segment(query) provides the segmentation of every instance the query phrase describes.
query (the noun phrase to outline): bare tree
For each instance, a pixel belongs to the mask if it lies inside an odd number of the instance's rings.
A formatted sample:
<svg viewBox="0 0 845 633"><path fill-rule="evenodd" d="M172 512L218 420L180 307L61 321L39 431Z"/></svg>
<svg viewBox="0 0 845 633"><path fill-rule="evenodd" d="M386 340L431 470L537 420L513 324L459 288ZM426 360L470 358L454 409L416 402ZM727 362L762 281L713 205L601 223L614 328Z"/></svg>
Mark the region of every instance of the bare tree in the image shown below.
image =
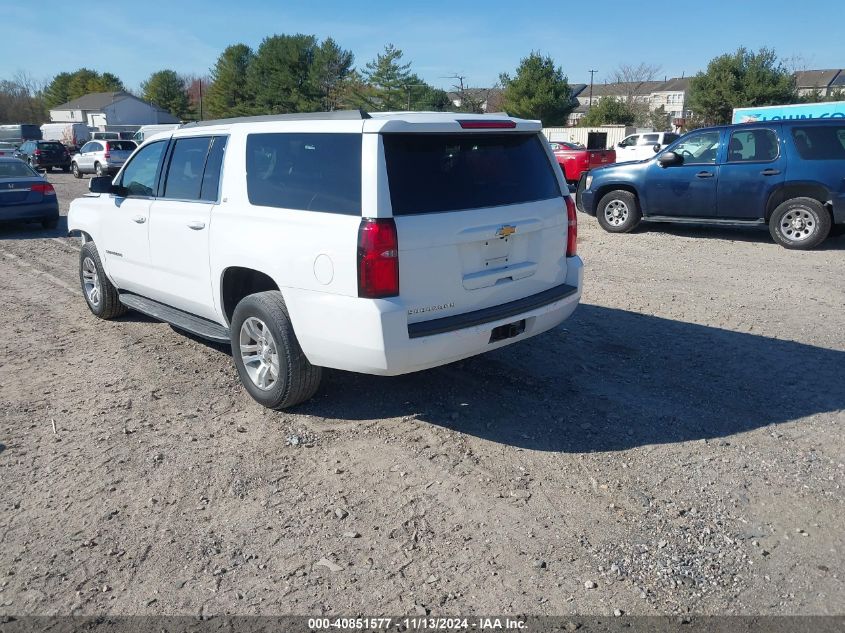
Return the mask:
<svg viewBox="0 0 845 633"><path fill-rule="evenodd" d="M644 90L642 84L646 82L654 81L662 68L658 65L643 62L637 65L629 64L621 64L609 74L612 83L618 84L619 94L634 117L637 125L644 125L648 123L649 109L648 96L651 90Z"/></svg>

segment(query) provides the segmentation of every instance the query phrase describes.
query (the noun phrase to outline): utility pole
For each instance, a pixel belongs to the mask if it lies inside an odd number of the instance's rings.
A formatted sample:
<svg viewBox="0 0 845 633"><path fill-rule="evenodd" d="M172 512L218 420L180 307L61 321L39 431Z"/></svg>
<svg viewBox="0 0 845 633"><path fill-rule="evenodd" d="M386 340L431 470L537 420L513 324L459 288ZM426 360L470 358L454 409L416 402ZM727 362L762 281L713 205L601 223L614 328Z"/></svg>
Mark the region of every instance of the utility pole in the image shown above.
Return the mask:
<svg viewBox="0 0 845 633"><path fill-rule="evenodd" d="M202 79L200 76L199 81L199 118L201 122L203 119L203 104L202 83Z"/></svg>
<svg viewBox="0 0 845 633"><path fill-rule="evenodd" d="M588 110L591 109L592 105L593 91L593 84L594 74L599 71L591 69L589 72L591 76L590 84L589 103Z"/></svg>

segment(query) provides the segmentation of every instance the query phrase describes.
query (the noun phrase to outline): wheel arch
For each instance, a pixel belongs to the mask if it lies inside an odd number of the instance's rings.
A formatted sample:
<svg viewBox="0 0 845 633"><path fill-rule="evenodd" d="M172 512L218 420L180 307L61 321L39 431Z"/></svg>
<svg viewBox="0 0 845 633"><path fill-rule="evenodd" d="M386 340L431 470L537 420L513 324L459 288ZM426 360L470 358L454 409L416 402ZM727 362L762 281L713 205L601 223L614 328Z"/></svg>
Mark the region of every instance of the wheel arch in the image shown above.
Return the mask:
<svg viewBox="0 0 845 633"><path fill-rule="evenodd" d="M232 265L224 268L220 276L220 308L227 325L231 324L232 317L236 306L244 297L258 292L271 291L281 292L281 286L268 274L253 267Z"/></svg>
<svg viewBox="0 0 845 633"><path fill-rule="evenodd" d="M637 188L629 183L620 183L610 183L602 184L596 191L593 204L592 215L595 215L598 211L599 205L603 197L612 191L619 190L623 190L632 193L635 197L640 208L640 212L643 212L642 200Z"/></svg>
<svg viewBox="0 0 845 633"><path fill-rule="evenodd" d="M832 197L828 188L818 182L808 181L802 182L793 182L785 183L771 193L767 202L765 212L765 219L767 223L770 219L772 214L777 207L784 202L793 198L806 197L819 201L832 216Z"/></svg>

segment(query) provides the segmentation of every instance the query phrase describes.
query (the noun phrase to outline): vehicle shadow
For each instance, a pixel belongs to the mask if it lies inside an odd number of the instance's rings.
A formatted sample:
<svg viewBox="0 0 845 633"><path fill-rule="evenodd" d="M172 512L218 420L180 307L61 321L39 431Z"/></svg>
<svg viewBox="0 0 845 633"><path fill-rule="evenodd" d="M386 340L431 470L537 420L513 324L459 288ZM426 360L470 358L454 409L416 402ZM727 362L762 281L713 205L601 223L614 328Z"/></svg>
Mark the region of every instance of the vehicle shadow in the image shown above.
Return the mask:
<svg viewBox="0 0 845 633"><path fill-rule="evenodd" d="M6 449L6 448L5 444L0 443L0 454L2 454Z"/></svg>
<svg viewBox="0 0 845 633"><path fill-rule="evenodd" d="M761 226L753 227L727 227L702 224L698 225L677 224L657 222L644 222L636 229L635 233L645 232L664 233L680 237L713 239L740 242L775 244L766 227ZM813 250L845 250L845 235L839 226L834 226L826 240Z"/></svg>
<svg viewBox="0 0 845 633"><path fill-rule="evenodd" d="M9 222L0 224L0 241L5 240L22 240L51 238L68 236L67 216L60 216L56 228L52 229L44 229L40 223Z"/></svg>
<svg viewBox="0 0 845 633"><path fill-rule="evenodd" d="M398 377L377 377L330 371L316 399L297 407L296 411L326 418L373 421L406 416L493 442L534 450L562 452L616 451L639 446L728 437L758 428L845 409L845 391L842 387L845 352L593 305L582 305L565 325L534 339L445 367Z"/></svg>

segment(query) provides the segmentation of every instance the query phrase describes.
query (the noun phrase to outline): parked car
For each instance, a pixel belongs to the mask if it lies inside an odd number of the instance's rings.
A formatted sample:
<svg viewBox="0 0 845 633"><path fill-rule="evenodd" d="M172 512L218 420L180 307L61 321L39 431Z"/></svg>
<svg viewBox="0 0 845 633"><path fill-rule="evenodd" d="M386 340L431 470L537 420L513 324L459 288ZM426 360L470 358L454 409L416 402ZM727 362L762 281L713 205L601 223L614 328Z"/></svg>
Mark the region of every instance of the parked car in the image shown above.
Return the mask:
<svg viewBox="0 0 845 633"><path fill-rule="evenodd" d="M85 123L48 123L41 126L42 139L59 141L67 146L80 146L91 139L91 130Z"/></svg>
<svg viewBox="0 0 845 633"><path fill-rule="evenodd" d="M16 158L0 157L0 221L40 221L45 228L56 228L59 216L59 206L54 188L46 179L24 162Z"/></svg>
<svg viewBox="0 0 845 633"><path fill-rule="evenodd" d="M13 124L11 125L0 125L0 141L14 142L18 145L27 140L38 140L42 139L41 131L38 125L32 124Z"/></svg>
<svg viewBox="0 0 845 633"><path fill-rule="evenodd" d="M230 343L241 381L251 396L265 407L284 408L309 399L319 387L322 366L371 374L394 375L423 370L501 347L551 329L573 313L582 291L582 262L576 254L576 216L573 202L552 161L538 122L488 115L440 113L372 114L355 111L271 116L192 124L141 145L114 179L93 178L90 195L71 202L68 228L83 236L80 277L87 305L98 318L114 318L130 307L207 338Z"/></svg>
<svg viewBox="0 0 845 633"><path fill-rule="evenodd" d="M116 173L125 162L137 146L133 141L119 140L92 140L85 144L77 153L72 156L70 168L76 178L81 178L84 173L93 173L99 176Z"/></svg>
<svg viewBox="0 0 845 633"><path fill-rule="evenodd" d="M564 174L564 178L568 184L576 184L582 174L598 166L615 163L616 155L614 149L605 149L589 150L580 145L566 142L555 141L550 142L550 146Z"/></svg>
<svg viewBox="0 0 845 633"><path fill-rule="evenodd" d="M66 172L70 171L70 155L65 147L60 142L54 141L31 140L23 143L15 153L15 157L27 162L34 169L43 169L50 172L53 168L59 168Z"/></svg>
<svg viewBox="0 0 845 633"><path fill-rule="evenodd" d="M10 142L0 142L0 157L13 157L19 146Z"/></svg>
<svg viewBox="0 0 845 633"><path fill-rule="evenodd" d="M618 162L625 162L641 160L652 158L656 153L679 138L679 134L667 132L655 132L651 133L642 133L630 135L617 144L616 155Z"/></svg>
<svg viewBox="0 0 845 633"><path fill-rule="evenodd" d="M845 122L840 119L795 120L705 128L691 132L647 162L619 164L594 170L580 180L577 193L579 209L597 218L604 230L617 233L630 232L642 220L767 226L774 240L788 249L809 249L819 245L827 236L833 224L845 224L845 190L842 185L845 168Z"/></svg>
<svg viewBox="0 0 845 633"><path fill-rule="evenodd" d="M179 128L181 124L158 124L154 125L146 125L141 127L131 138L139 145L144 142L144 140L156 134L163 132L171 132Z"/></svg>

